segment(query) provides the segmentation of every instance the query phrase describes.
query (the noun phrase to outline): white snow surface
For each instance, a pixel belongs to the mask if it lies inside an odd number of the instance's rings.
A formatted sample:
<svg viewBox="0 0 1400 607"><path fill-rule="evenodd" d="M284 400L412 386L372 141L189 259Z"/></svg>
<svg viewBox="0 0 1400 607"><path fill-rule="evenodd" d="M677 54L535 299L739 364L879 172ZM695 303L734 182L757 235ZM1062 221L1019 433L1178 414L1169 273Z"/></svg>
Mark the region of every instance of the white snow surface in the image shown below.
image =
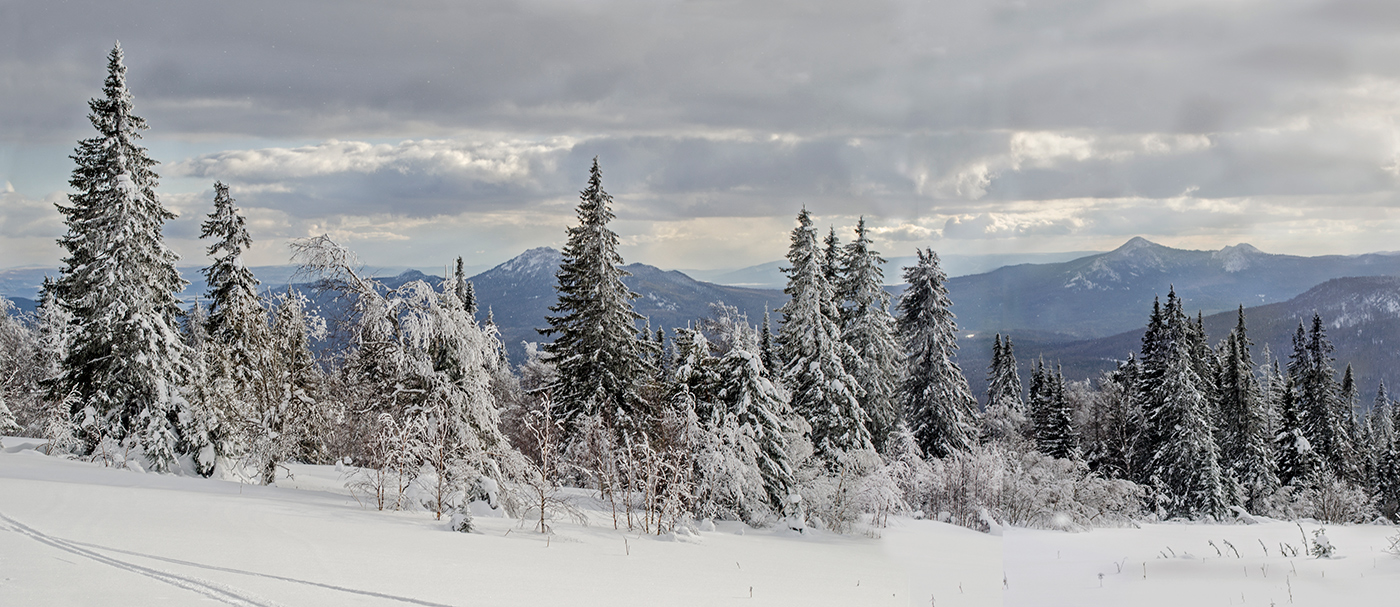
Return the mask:
<svg viewBox="0 0 1400 607"><path fill-rule="evenodd" d="M1386 525L1325 525L1313 522L1301 522L1309 544L1317 527L1323 527L1336 552L1331 559L1308 556L1298 523L1262 520L1261 524L1144 524L1139 528L1095 529L1084 534L1010 528L1005 532L1006 578L1005 604L1052 607L1130 606L1134 607L1216 605L1379 606L1400 604L1400 559L1386 551L1397 528ZM1297 548L1297 557L1281 554L1280 543Z"/></svg>
<svg viewBox="0 0 1400 607"><path fill-rule="evenodd" d="M0 438L0 605L168 605L225 604L267 607L278 605L608 605L887 605L990 606L1002 604L1002 538L936 522L893 517L888 527L851 535L749 528L738 522L715 522L713 532L656 537L614 530L609 512L589 510L590 526L556 521L554 534L544 537L516 519L477 517L478 533L458 534L426 512L381 512L361 505L345 490L342 475L332 466L292 465L273 488L217 480L133 472L46 456L34 448L41 440ZM1341 551L1348 549L1345 532L1332 534ZM596 506L585 491L576 494L585 509Z"/></svg>
<svg viewBox="0 0 1400 607"><path fill-rule="evenodd" d="M1277 522L1258 516L1258 524L1149 524L1076 533L1007 528L1000 537L932 521L893 517L887 527L849 535L752 528L733 522L700 523L701 532L650 536L613 530L610 516L584 491L575 491L592 524L554 523L555 534L543 536L515 519L478 516L476 534L458 534L426 512L382 512L363 506L349 494L335 466L292 465L274 487L130 471L50 457L36 450L43 440L0 437L0 606L13 605L421 605L904 605L969 606L1392 605L1400 584L1400 559L1386 551L1400 532L1394 526ZM1313 558L1304 551L1320 526L1337 552L1332 558ZM1296 556L1282 554L1281 544L1299 550Z"/></svg>

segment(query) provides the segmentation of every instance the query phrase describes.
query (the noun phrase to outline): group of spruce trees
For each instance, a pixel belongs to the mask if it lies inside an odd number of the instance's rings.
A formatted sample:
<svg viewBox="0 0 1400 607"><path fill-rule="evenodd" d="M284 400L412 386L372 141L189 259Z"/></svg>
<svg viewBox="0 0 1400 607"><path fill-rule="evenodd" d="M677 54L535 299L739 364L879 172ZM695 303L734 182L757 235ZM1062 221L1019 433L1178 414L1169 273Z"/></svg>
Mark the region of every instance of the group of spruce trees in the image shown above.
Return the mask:
<svg viewBox="0 0 1400 607"><path fill-rule="evenodd" d="M1225 517L1237 506L1251 513L1355 520L1381 513L1392 517L1400 500L1400 459L1397 454L1395 407L1381 385L1374 405L1365 416L1360 415L1358 390L1349 364L1338 380L1323 320L1315 313L1309 327L1300 322L1285 369L1267 353L1264 365L1254 363L1242 305L1235 328L1213 348L1207 340L1201 315L1190 319L1173 289L1164 303L1155 301L1138 356L1130 358L1092 387L1088 382L1068 388L1062 374L1037 361L1031 380L1029 414L1023 433L1038 450L1051 456L1084 461L1100 475L1134 481L1148 488L1151 507L1166 517ZM998 339L993 365L991 397L995 405L1002 347Z"/></svg>
<svg viewBox="0 0 1400 607"><path fill-rule="evenodd" d="M59 241L66 253L59 277L44 283L32 338L14 350L30 353L27 421L52 440L51 448L173 472L184 455L200 473L209 474L219 456L239 457L270 479L280 461L326 461L328 447L320 441L327 416L319 400L322 373L312 354L305 298L294 291L278 296L270 310L241 256L252 243L226 186L215 183L214 210L201 227L212 262L206 271L209 305L184 312L175 296L187 285L175 268L177 257L163 242L162 225L174 216L157 201L155 164L138 141L147 124L132 113L132 96L127 87L121 47L110 52L103 97L91 101L89 118L98 135L78 143L68 205L58 205L69 230Z"/></svg>
<svg viewBox="0 0 1400 607"><path fill-rule="evenodd" d="M801 468L835 471L848 453L880 453L905 423L924 452L935 457L966 449L976 438L975 401L955 361L955 327L936 254L920 251L920 262L906 271L911 287L898 305L899 319L891 316L878 253L874 249L862 219L851 242L842 247L832 230L822 242L806 209L799 213L788 253L788 302L780 308L781 329L773 336L767 315L757 327L731 307L716 304L714 316L689 327L674 329L668 346L664 331L637 333L638 316L630 302L637 296L626 287L615 235L606 225L613 216L596 158L578 208L579 225L571 229L557 276L559 297L545 333L556 338L543 348L554 375L533 390L558 403L564 429L561 444L598 441L586 433L608 428L607 440L630 444L678 434L667 420L692 419L692 435L704 438L694 453L705 454L684 465L706 493L726 486L733 513L750 520L760 513L791 515Z"/></svg>

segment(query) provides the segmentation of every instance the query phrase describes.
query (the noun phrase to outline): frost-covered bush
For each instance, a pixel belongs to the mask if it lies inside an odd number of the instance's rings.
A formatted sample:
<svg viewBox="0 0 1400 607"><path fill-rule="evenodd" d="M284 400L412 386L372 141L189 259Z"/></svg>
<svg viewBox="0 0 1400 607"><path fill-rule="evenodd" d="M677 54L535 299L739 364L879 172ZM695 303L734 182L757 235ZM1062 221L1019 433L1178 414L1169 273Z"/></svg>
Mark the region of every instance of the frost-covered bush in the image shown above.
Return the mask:
<svg viewBox="0 0 1400 607"><path fill-rule="evenodd" d="M1298 487L1285 487L1281 492L1282 514L1289 518L1309 518L1328 523L1361 523L1373 520L1379 515L1372 498L1364 488L1352 484L1326 470L1314 486Z"/></svg>
<svg viewBox="0 0 1400 607"><path fill-rule="evenodd" d="M908 511L899 479L899 467L888 462L873 450L863 449L841 453L826 474L811 479L802 486L802 502L806 509L808 520L830 530L842 533L849 532L868 514L871 524L882 526L889 513Z"/></svg>
<svg viewBox="0 0 1400 607"><path fill-rule="evenodd" d="M1007 452L1007 469L1003 477L1003 491L1000 512L1005 523L1021 526L1047 528L1085 527L1121 524L1142 513L1143 487L1123 479L1107 479L1090 472L1087 465L1081 461L1052 458L1040 453L1032 451L1023 453Z"/></svg>
<svg viewBox="0 0 1400 607"><path fill-rule="evenodd" d="M1059 529L1121 524L1142 513L1143 487L1125 480L1103 478L1091 472L1082 461L1053 458L1032 450L1015 450L993 444L980 446L939 459L928 460L926 471L920 471L916 464L903 464L913 474L906 474L900 482L912 505L951 523L985 531L990 529L995 521L1016 526Z"/></svg>
<svg viewBox="0 0 1400 607"><path fill-rule="evenodd" d="M983 509L999 512L1006 470L1006 455L1001 448L993 445L974 446L970 451L954 452L947 457L929 460L928 492L921 502L926 511L942 520L946 517L947 522L975 529L987 530L980 513Z"/></svg>

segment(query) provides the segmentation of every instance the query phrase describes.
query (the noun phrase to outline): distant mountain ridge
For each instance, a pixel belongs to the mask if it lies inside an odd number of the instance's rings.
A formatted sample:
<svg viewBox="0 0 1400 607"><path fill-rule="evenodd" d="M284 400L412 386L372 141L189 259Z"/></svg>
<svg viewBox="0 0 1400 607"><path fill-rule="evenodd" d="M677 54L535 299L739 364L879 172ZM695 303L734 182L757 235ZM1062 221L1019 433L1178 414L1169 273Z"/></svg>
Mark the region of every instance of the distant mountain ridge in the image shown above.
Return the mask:
<svg viewBox="0 0 1400 607"><path fill-rule="evenodd" d="M482 319L491 311L512 360L519 361L523 356L523 342L551 341L535 329L548 327L546 317L552 314L548 308L556 302L555 275L563 254L552 248L542 247L530 250L491 269L471 277ZM653 330L664 328L668 330L681 327L710 314L709 304L721 301L747 314L752 324L762 322L764 308L775 309L787 300L781 291L727 286L698 281L678 271L666 271L640 262L623 266L632 276L624 278L624 283L640 296L633 303L635 311L649 319Z"/></svg>
<svg viewBox="0 0 1400 607"><path fill-rule="evenodd" d="M1099 253L1087 251L1073 252L1045 253L1000 253L976 255L950 254L940 254L941 266L949 276L960 276L988 272L1007 265L1030 263L1052 263L1070 260ZM701 270L680 270L697 279L718 284L782 290L786 284L786 276L781 270L790 264L785 260L778 260L735 270L705 271ZM888 257L882 267L886 284L895 285L901 283L903 268L915 265L917 258L913 256Z"/></svg>
<svg viewBox="0 0 1400 607"><path fill-rule="evenodd" d="M1400 276L1400 255L1383 253L1349 256L1306 257L1265 253L1245 243L1214 251L1177 250L1136 237L1111 252L1053 264L1026 264L1004 267L987 273L949 279L948 287L960 329L975 332L1052 332L1061 334L1061 341L1104 337L1139 327L1155 296L1164 296L1173 285L1188 309L1211 314L1245 305L1259 305L1286 301L1329 279L1348 276Z"/></svg>
<svg viewBox="0 0 1400 607"><path fill-rule="evenodd" d="M1400 277L1387 276L1340 277L1326 281L1289 300L1245 309L1247 333L1253 342L1252 353L1255 364L1263 364L1266 344L1273 358L1284 368L1292 351L1291 340L1299 324L1310 325L1314 311L1321 316L1332 344L1338 378L1347 364L1352 364L1360 391L1363 408L1369 406L1380 380L1392 387L1400 386ZM1078 379L1094 377L1140 350L1143 329L1151 307L1140 310L1139 328L1099 339L1057 344L1040 342L1035 339L1016 340L1016 351L1023 374L1029 374L1029 366L1036 357L1042 357L1049 363L1063 364L1067 377ZM1206 316L1203 320L1210 343L1213 347L1234 328L1237 320L1237 309ZM969 356L959 357L970 380L979 364L985 368L989 356L980 351L990 349L990 342L980 337L964 341L963 350Z"/></svg>

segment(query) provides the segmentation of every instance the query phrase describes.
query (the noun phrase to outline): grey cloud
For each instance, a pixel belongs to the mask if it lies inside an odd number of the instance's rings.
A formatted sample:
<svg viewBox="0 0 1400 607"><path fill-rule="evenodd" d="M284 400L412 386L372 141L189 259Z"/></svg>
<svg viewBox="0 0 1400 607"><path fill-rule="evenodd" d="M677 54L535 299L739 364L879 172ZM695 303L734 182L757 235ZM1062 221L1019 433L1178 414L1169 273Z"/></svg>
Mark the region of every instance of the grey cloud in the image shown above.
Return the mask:
<svg viewBox="0 0 1400 607"><path fill-rule="evenodd" d="M15 238L37 237L56 238L64 232L61 216L56 209L55 203L66 202L61 194L51 195L41 200L28 197L0 186L0 237Z"/></svg>
<svg viewBox="0 0 1400 607"><path fill-rule="evenodd" d="M1299 87L1343 80L1361 70L1395 76L1400 70L1389 33L1349 30L1285 5L1258 5L1246 10L1216 3L1033 2L1016 5L971 2L933 5L892 0L878 3L720 3L414 2L346 7L337 3L30 3L7 7L5 57L33 74L60 70L36 91L25 80L11 79L5 98L44 98L26 108L29 120L8 125L74 124L69 116L100 82L102 52L118 36L128 47L134 88L161 128L190 132L323 137L386 134L429 136L468 127L543 132L631 131L685 127L758 129L793 132L1104 128L1144 131L1231 130L1286 112Z"/></svg>
<svg viewBox="0 0 1400 607"><path fill-rule="evenodd" d="M820 214L879 217L890 241L961 240L1225 230L1284 224L1306 204L1391 204L1400 170L1400 134L1388 120L1400 103L1400 12L1388 1L1267 3L1077 0L1013 2L730 2L412 1L389 4L243 3L0 3L0 140L17 148L89 137L85 102L100 91L104 55L115 37L123 40L138 112L151 122L150 138L183 142L252 140L286 142L285 147L219 151L184 160L163 157L166 178L230 181L244 209L290 225L289 233L332 225L346 216L410 222L473 213L534 213L565 218L596 154L621 219L641 224L700 218L789 218L803 204ZM385 228L379 237L428 242L430 226ZM1068 200L1078 209L1055 213L1017 203ZM188 238L198 216L186 210L170 233ZM1231 211L1251 197L1270 200L1244 212ZM1223 200L1209 209L1167 201Z"/></svg>

